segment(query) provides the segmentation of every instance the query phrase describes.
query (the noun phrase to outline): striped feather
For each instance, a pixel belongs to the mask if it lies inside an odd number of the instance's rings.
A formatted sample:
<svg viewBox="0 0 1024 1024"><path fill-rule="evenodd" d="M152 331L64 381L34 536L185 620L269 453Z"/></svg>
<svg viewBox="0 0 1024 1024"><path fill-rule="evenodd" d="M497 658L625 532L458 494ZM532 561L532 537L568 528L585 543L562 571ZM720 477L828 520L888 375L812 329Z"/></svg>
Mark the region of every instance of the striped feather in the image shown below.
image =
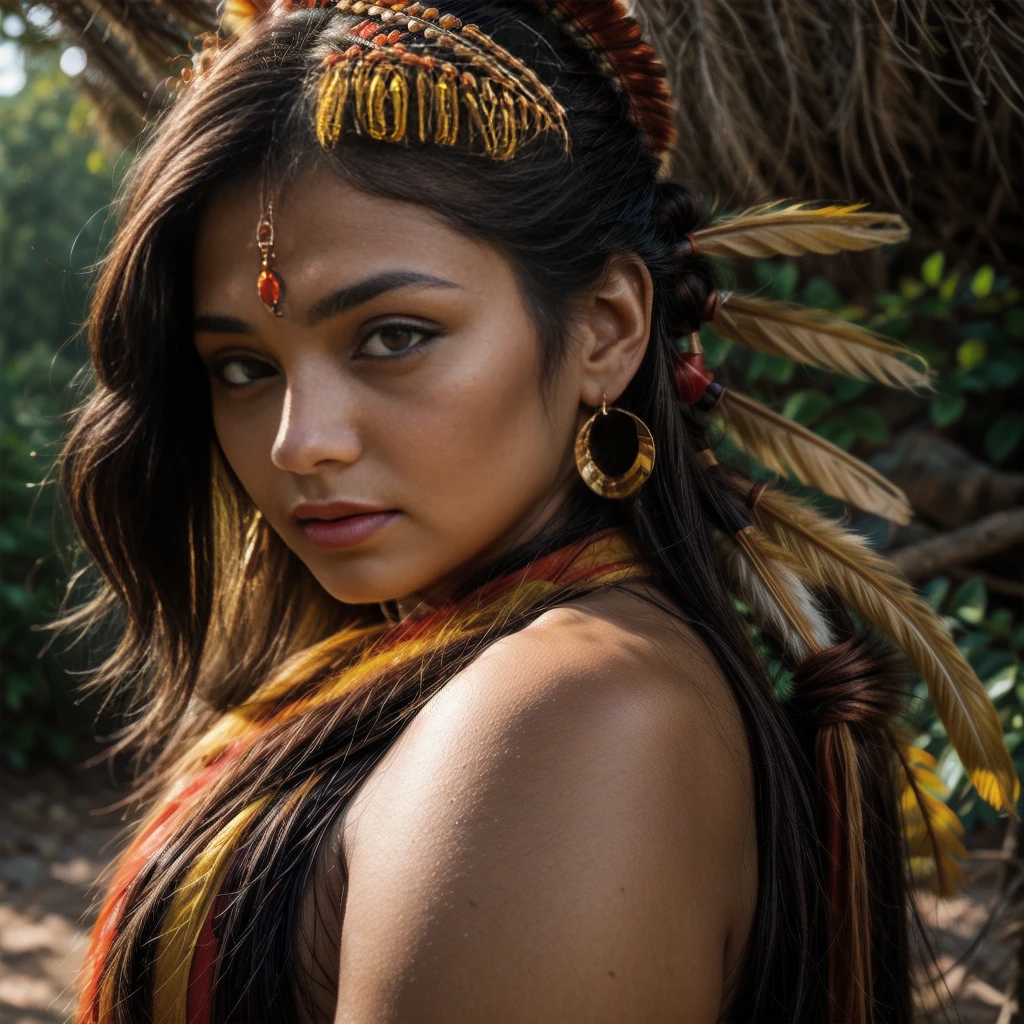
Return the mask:
<svg viewBox="0 0 1024 1024"><path fill-rule="evenodd" d="M783 357L863 380L875 380L890 386L906 388L928 388L932 387L925 360L904 347L890 342L871 330L797 305L729 292L715 316L714 329L716 333L743 346L771 355ZM917 361L918 365L911 365L907 358Z"/></svg>
<svg viewBox="0 0 1024 1024"><path fill-rule="evenodd" d="M702 254L714 257L766 258L778 255L797 256L807 253L832 254L844 251L859 251L904 241L909 237L909 228L899 215L882 212L861 212L867 204L862 202L842 205L816 206L812 203L781 200L748 209L735 216L722 218L693 233Z"/></svg>
<svg viewBox="0 0 1024 1024"><path fill-rule="evenodd" d="M792 475L802 483L868 511L902 524L910 523L912 511L904 493L874 469L817 434L755 401L727 388L715 411L721 418L729 438L740 448L767 468L782 475Z"/></svg>

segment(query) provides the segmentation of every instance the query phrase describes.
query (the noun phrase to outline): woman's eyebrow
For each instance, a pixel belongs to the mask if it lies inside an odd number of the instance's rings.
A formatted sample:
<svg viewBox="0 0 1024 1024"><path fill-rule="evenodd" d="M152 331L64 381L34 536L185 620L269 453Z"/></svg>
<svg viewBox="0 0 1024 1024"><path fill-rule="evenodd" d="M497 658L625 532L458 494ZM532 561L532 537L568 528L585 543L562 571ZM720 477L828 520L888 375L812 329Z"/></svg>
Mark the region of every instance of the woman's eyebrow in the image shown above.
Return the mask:
<svg viewBox="0 0 1024 1024"><path fill-rule="evenodd" d="M312 305L306 316L307 325L312 327L331 317L353 308L389 291L403 287L414 286L453 289L461 289L462 286L440 277L416 271L404 270L394 270L380 273L364 280L334 291ZM196 317L193 331L226 334L250 335L256 333L253 327L238 317L212 314L206 314Z"/></svg>

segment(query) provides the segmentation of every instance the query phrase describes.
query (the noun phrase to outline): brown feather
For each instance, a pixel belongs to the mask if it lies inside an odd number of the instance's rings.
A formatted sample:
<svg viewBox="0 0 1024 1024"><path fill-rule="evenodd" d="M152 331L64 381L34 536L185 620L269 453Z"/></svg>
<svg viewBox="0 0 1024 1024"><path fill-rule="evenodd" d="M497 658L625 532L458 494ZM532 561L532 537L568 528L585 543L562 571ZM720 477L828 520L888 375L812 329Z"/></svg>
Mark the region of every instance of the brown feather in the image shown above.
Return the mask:
<svg viewBox="0 0 1024 1024"><path fill-rule="evenodd" d="M816 207L807 201L789 204L789 200L753 207L733 217L723 218L693 233L702 254L716 257L746 257L765 258L777 255L799 256L805 253L833 254L843 251L859 251L907 240L910 231L900 215L882 212L860 212L868 204L862 203Z"/></svg>
<svg viewBox="0 0 1024 1024"><path fill-rule="evenodd" d="M863 380L873 379L891 386L907 388L928 388L932 387L925 360L904 347L891 343L873 331L805 307L729 292L715 316L714 327L716 333L739 344L771 355L780 356ZM917 361L921 366L909 365L907 357Z"/></svg>
<svg viewBox="0 0 1024 1024"><path fill-rule="evenodd" d="M912 511L903 492L875 470L812 431L773 411L748 397L727 389L715 412L720 415L729 438L748 454L776 473L795 476L801 483L901 524L910 523Z"/></svg>
<svg viewBox="0 0 1024 1024"><path fill-rule="evenodd" d="M1015 804L1020 794L1020 782L1004 740L1000 721L991 698L935 613L891 562L871 550L864 540L817 513L792 496L770 490L763 493L755 511L759 525L776 544L788 550L801 566L801 573L810 585L831 589L904 652L927 685L931 700L970 778L981 797L997 809L1006 809L1016 818Z"/></svg>

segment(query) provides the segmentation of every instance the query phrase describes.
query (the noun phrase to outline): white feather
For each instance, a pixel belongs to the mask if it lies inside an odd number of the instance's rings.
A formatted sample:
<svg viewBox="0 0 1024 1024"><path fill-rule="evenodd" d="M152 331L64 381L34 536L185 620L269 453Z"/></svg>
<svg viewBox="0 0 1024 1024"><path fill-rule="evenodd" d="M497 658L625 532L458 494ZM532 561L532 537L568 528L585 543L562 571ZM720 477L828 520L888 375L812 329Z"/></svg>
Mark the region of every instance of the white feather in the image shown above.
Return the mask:
<svg viewBox="0 0 1024 1024"><path fill-rule="evenodd" d="M756 625L779 640L793 659L798 662L809 656L810 651L800 634L780 607L750 561L740 547L735 545L726 557L725 567L736 594L747 606ZM776 582L785 586L813 631L813 638L820 649L827 649L835 644L828 622L812 592L790 568L775 564L774 571Z"/></svg>

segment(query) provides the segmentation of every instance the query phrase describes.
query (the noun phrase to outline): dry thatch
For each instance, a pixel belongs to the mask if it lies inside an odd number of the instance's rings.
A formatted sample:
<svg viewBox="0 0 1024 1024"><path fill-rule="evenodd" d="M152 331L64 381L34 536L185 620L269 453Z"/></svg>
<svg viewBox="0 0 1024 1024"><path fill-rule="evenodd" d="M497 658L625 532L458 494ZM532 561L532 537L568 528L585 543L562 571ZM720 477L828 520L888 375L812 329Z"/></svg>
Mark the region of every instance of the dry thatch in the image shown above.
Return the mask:
<svg viewBox="0 0 1024 1024"><path fill-rule="evenodd" d="M633 0L633 7L666 58L680 105L681 132L674 172L727 205L745 205L780 196L866 199L905 214L924 243L955 245L967 256L993 258L1006 265L1020 256L1018 227L1024 156L1024 0ZM81 82L102 108L110 131L124 142L136 134L186 61L196 35L216 28L216 0L43 0L69 36L86 49L90 64Z"/></svg>
<svg viewBox="0 0 1024 1024"><path fill-rule="evenodd" d="M1019 210L1024 162L1024 0L633 0L637 15L656 31L682 108L682 132L675 169L678 176L717 192L724 201L748 203L778 196L863 198L900 211L932 241L983 247L985 254L1007 259L1006 245L1019 247Z"/></svg>

